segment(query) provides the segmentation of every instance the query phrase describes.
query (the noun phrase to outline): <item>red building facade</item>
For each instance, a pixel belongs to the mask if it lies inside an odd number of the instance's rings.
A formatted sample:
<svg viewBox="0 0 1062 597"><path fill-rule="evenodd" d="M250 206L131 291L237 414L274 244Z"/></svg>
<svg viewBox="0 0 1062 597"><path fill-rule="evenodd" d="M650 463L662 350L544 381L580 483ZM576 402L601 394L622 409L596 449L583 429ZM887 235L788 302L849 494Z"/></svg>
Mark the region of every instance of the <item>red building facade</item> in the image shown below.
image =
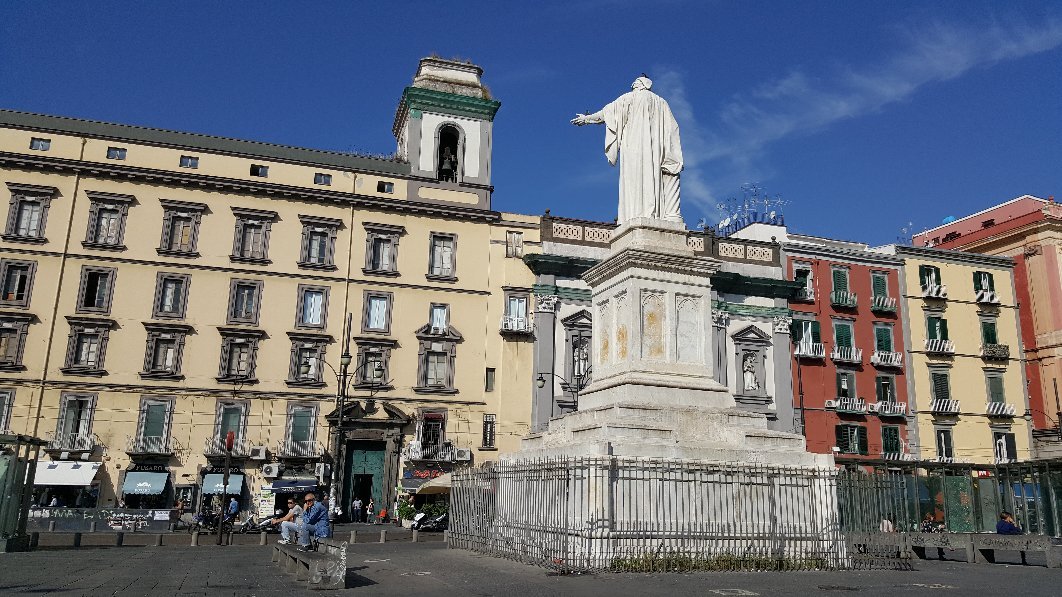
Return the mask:
<svg viewBox="0 0 1062 597"><path fill-rule="evenodd" d="M809 452L832 453L844 459L905 459L909 453L909 427L915 434L916 425L907 426L909 413L906 350L901 295L902 259L868 250L864 245L793 236L785 247L788 278L803 283L801 295L789 303L792 314L794 406L803 425Z"/></svg>

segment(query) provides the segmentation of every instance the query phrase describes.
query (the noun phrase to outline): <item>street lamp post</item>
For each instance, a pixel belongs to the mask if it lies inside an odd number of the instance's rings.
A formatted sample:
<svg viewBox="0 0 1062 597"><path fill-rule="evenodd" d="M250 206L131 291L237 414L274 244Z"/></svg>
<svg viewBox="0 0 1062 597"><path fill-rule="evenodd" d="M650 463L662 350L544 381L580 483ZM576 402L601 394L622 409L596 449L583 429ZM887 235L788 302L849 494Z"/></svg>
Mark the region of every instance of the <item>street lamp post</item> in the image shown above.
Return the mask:
<svg viewBox="0 0 1062 597"><path fill-rule="evenodd" d="M223 545L223 533L224 523L227 512L227 505L226 500L228 496L227 492L230 475L231 461L232 451L234 447L235 439L235 432L230 430L226 433L224 447L225 452L223 478L223 486L221 492L221 496L220 511L218 515L217 545ZM247 382L248 374L244 367L240 366L232 380L233 386L233 400L237 399L239 389Z"/></svg>
<svg viewBox="0 0 1062 597"><path fill-rule="evenodd" d="M537 377L536 384L539 389L544 388L546 381L545 375L548 374L560 380L562 390L571 394L573 399L573 406L574 410L578 410L578 401L580 392L589 384L591 377L591 368L588 368L584 374L573 374L571 381L553 372L540 372ZM554 401L551 400L551 419L554 413Z"/></svg>

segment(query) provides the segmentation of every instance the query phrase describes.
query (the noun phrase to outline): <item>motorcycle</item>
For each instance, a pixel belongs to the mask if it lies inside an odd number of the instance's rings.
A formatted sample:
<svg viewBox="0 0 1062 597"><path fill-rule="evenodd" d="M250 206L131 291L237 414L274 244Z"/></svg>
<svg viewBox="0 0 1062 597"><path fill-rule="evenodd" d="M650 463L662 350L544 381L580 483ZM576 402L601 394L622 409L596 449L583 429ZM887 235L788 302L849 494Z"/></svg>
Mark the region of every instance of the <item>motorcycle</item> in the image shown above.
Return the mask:
<svg viewBox="0 0 1062 597"><path fill-rule="evenodd" d="M218 513L202 512L194 516L188 530L189 534L200 533L212 533L217 531L220 517ZM221 528L223 533L229 533L233 531L235 516L227 514L221 522Z"/></svg>
<svg viewBox="0 0 1062 597"><path fill-rule="evenodd" d="M410 528L414 530L423 531L433 531L440 532L448 529L448 514L444 513L434 517L430 518L423 512L414 516L413 521Z"/></svg>
<svg viewBox="0 0 1062 597"><path fill-rule="evenodd" d="M280 532L280 525L272 522L274 518L263 518L259 519L252 517L241 526L239 532L242 534L262 532ZM277 509L275 512L275 517L278 518L282 517L284 514L283 510Z"/></svg>

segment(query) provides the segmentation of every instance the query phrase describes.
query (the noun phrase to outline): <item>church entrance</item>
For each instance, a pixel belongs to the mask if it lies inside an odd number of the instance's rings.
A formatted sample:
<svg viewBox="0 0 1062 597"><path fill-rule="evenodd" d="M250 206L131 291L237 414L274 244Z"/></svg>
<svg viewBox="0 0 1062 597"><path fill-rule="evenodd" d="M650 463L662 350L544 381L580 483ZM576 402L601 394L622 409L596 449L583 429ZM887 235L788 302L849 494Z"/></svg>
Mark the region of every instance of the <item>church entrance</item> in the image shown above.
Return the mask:
<svg viewBox="0 0 1062 597"><path fill-rule="evenodd" d="M375 501L377 513L385 503L388 484L384 477L386 441L373 441L355 440L346 442L346 469L344 494L346 503L341 506L348 516L353 514L352 502L359 497L365 505L370 498Z"/></svg>

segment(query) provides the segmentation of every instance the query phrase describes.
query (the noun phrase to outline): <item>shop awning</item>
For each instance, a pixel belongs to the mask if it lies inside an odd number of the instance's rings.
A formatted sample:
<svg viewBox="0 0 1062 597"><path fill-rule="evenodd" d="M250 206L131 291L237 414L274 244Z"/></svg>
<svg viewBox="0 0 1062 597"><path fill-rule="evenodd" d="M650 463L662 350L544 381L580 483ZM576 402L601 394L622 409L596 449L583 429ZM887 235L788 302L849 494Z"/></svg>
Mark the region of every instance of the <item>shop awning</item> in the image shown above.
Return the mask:
<svg viewBox="0 0 1062 597"><path fill-rule="evenodd" d="M311 478L305 479L291 479L273 480L271 488L274 493L305 491L313 491L317 489L318 485L317 479Z"/></svg>
<svg viewBox="0 0 1062 597"><path fill-rule="evenodd" d="M169 477L169 473L151 472L127 472L122 489L122 493L126 495L156 495L161 494L164 490Z"/></svg>
<svg viewBox="0 0 1062 597"><path fill-rule="evenodd" d="M241 495L243 486L244 475L240 474L230 474L227 489L224 485L224 474L208 474L204 476L202 490L204 495L221 494L224 487L226 494L233 495Z"/></svg>
<svg viewBox="0 0 1062 597"><path fill-rule="evenodd" d="M38 461L35 472L34 485L41 486L87 486L91 484L102 464L95 462L65 461L56 461L50 462Z"/></svg>
<svg viewBox="0 0 1062 597"><path fill-rule="evenodd" d="M440 494L450 493L451 487L451 473L446 473L431 480L421 485L417 488L416 493L421 495Z"/></svg>

